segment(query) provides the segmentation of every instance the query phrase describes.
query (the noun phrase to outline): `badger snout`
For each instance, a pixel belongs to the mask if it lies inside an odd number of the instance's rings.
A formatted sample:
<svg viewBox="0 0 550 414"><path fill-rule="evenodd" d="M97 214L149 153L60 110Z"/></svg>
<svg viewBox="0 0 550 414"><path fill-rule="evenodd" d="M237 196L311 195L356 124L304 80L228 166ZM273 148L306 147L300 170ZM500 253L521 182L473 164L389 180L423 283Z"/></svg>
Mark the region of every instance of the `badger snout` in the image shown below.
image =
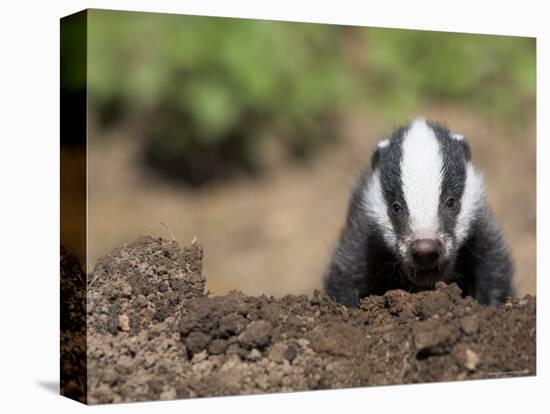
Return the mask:
<svg viewBox="0 0 550 414"><path fill-rule="evenodd" d="M441 254L442 248L442 244L440 240L436 239L431 239L426 238L422 239L418 239L413 242L411 250L414 263L420 267L425 268L430 268L435 266L439 260Z"/></svg>

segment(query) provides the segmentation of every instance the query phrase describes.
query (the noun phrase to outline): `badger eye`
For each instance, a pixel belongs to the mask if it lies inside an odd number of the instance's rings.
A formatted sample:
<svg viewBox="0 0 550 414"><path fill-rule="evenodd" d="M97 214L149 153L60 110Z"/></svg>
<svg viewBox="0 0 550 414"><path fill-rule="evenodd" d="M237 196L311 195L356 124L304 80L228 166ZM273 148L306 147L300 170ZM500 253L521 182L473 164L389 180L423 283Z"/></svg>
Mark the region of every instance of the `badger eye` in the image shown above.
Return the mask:
<svg viewBox="0 0 550 414"><path fill-rule="evenodd" d="M457 204L456 199L452 197L451 197L446 200L445 205L446 208L452 210L456 208Z"/></svg>
<svg viewBox="0 0 550 414"><path fill-rule="evenodd" d="M400 203L396 201L397 202L393 202L391 206L392 211L394 214L398 214L402 211L402 207Z"/></svg>

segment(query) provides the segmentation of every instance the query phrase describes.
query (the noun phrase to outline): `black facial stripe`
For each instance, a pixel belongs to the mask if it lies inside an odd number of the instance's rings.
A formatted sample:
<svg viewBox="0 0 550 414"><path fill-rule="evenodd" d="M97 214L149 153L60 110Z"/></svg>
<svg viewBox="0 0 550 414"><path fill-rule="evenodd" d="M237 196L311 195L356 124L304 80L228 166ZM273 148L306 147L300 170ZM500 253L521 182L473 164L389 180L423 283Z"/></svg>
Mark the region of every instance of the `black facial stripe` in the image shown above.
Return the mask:
<svg viewBox="0 0 550 414"><path fill-rule="evenodd" d="M460 208L460 204L464 190L466 175L466 160L469 160L469 150L466 143L462 140L458 140L451 138L449 131L441 125L437 124L430 124L440 144L441 152L443 162L442 181L439 208L439 217L443 232L447 234L454 234L454 229L456 225L456 221ZM459 203L455 209L449 209L444 205L449 197L453 198Z"/></svg>
<svg viewBox="0 0 550 414"><path fill-rule="evenodd" d="M404 197L401 179L401 171L402 149L403 140L408 127L400 127L393 133L388 146L378 149L377 166L380 173L381 186L386 204L388 207L388 215L391 221L396 234L404 234L408 232L409 225L408 220L408 209ZM399 214L392 214L391 207L395 201L399 202L402 209Z"/></svg>

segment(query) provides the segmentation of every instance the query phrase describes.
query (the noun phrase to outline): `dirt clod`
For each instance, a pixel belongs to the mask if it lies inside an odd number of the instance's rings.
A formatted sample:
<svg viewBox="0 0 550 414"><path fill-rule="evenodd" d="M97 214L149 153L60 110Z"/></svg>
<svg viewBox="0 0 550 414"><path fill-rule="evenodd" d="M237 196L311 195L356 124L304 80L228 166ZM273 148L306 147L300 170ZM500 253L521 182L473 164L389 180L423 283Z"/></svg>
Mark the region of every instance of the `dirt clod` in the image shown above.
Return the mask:
<svg viewBox="0 0 550 414"><path fill-rule="evenodd" d="M457 328L452 322L440 319L434 319L432 320L419 322L413 329L414 344L417 350L418 354L424 356L442 354L448 353L459 337Z"/></svg>
<svg viewBox="0 0 550 414"><path fill-rule="evenodd" d="M123 314L118 316L118 326L121 331L125 331L126 332L130 330L129 322L129 318L127 314Z"/></svg>
<svg viewBox="0 0 550 414"><path fill-rule="evenodd" d="M346 309L316 290L311 297L288 295L279 299L263 296L248 296L236 291L220 297L205 295L202 272L202 248L196 243L182 249L174 242L145 237L118 249L99 260L94 272L88 276L87 309L88 403L99 403L288 391L530 375L535 375L536 306L534 297L511 299L499 307L481 305L468 298L464 298L456 285L437 284L435 291L412 293L396 291L363 299L358 309ZM75 387L74 382L65 381L64 387Z"/></svg>
<svg viewBox="0 0 550 414"><path fill-rule="evenodd" d="M466 360L465 364L464 364L467 369L471 371L474 371L479 361L479 358L476 353L471 350L472 349L467 349L466 352Z"/></svg>
<svg viewBox="0 0 550 414"><path fill-rule="evenodd" d="M309 336L312 348L317 352L351 357L359 351L359 346L361 343L361 333L357 328L343 324L332 323L326 326L320 325L313 329Z"/></svg>
<svg viewBox="0 0 550 414"><path fill-rule="evenodd" d="M463 317L460 321L460 327L465 334L470 335L474 335L478 333L479 329L479 321L476 316L465 316L467 317Z"/></svg>
<svg viewBox="0 0 550 414"><path fill-rule="evenodd" d="M477 366L480 361L478 354L471 349L465 344L459 344L454 348L452 352L458 363L469 371L475 371Z"/></svg>
<svg viewBox="0 0 550 414"><path fill-rule="evenodd" d="M286 359L285 357L285 353L286 353L288 349L286 345L283 343L280 342L273 344L269 353L269 359L277 363L282 363Z"/></svg>
<svg viewBox="0 0 550 414"><path fill-rule="evenodd" d="M199 353L205 349L210 343L212 339L211 336L199 331L195 332L191 332L184 340L185 345L187 349L191 354Z"/></svg>
<svg viewBox="0 0 550 414"><path fill-rule="evenodd" d="M261 348L265 347L270 341L271 335L273 328L271 323L267 321L254 321L248 325L248 326L244 331L239 337L239 341L242 346L246 348L252 348L256 347Z"/></svg>

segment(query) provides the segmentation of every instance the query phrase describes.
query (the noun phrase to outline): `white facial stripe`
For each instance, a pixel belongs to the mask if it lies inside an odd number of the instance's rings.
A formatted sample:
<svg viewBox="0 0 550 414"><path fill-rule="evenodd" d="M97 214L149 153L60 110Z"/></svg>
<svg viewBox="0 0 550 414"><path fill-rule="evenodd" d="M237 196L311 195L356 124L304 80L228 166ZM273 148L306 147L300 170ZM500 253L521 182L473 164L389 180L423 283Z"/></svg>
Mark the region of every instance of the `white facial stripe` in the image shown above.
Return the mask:
<svg viewBox="0 0 550 414"><path fill-rule="evenodd" d="M366 214L373 218L380 228L381 228L383 237L388 246L393 247L396 241L393 227L388 215L386 202L382 191L380 179L378 171L375 171L369 180L363 199L363 205L366 211Z"/></svg>
<svg viewBox="0 0 550 414"><path fill-rule="evenodd" d="M433 131L428 125L424 119L416 119L405 135L402 148L401 177L405 201L409 210L410 224L414 239L436 237L439 227L438 209L441 191L442 173L442 161L439 143Z"/></svg>
<svg viewBox="0 0 550 414"><path fill-rule="evenodd" d="M462 198L460 211L457 218L456 229L456 236L459 242L462 242L467 236L473 220L475 218L477 209L481 207L485 199L485 189L482 176L476 170L471 162L468 162L466 169L466 177L464 191Z"/></svg>

